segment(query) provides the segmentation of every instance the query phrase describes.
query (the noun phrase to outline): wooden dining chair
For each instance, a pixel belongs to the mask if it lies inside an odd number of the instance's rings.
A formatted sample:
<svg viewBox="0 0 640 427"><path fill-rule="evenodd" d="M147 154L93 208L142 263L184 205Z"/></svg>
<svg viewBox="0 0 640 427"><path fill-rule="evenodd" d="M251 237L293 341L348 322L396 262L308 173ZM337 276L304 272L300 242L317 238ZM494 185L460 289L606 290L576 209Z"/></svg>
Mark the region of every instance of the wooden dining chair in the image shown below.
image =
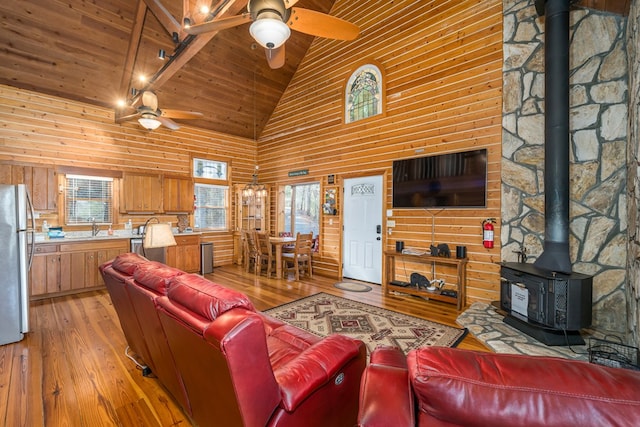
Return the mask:
<svg viewBox="0 0 640 427"><path fill-rule="evenodd" d="M313 233L303 234L297 233L294 251L293 253L282 253L283 274L286 279L290 267L294 268L296 281L299 280L301 271L305 271L309 277L312 277L312 249Z"/></svg>
<svg viewBox="0 0 640 427"><path fill-rule="evenodd" d="M273 255L273 251L271 242L269 240L269 236L265 233L260 233L256 231L254 233L254 237L258 253L258 259L256 265L256 271L260 274L262 273L263 267L266 267L266 273L267 277L271 277L272 271L275 271L275 258Z"/></svg>
<svg viewBox="0 0 640 427"><path fill-rule="evenodd" d="M258 270L259 258L259 254L256 243L255 238L254 231L242 230L241 233L243 244L243 260L245 267L245 271L249 272L251 268L251 265L253 265L254 271L257 275Z"/></svg>

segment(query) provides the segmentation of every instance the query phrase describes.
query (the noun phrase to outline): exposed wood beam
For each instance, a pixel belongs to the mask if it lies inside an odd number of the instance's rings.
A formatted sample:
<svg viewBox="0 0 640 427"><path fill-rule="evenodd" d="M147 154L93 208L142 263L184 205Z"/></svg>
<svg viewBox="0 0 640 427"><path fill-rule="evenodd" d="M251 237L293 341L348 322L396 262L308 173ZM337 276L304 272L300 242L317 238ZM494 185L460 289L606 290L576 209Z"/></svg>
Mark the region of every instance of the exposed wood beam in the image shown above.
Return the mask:
<svg viewBox="0 0 640 427"><path fill-rule="evenodd" d="M210 41L218 34L217 30L209 33L196 36L189 36L183 41L169 61L150 79L148 84L129 100L129 105L132 106L137 103L142 92L146 90L151 90L158 89L176 73ZM247 6L248 0L223 0L217 4L215 17L218 18L235 15ZM121 123L125 116L123 111L116 111L115 119L116 123ZM147 3L153 0L140 0L140 3ZM131 78L131 72L128 77Z"/></svg>
<svg viewBox="0 0 640 427"><path fill-rule="evenodd" d="M171 14L164 6L160 0L144 0L147 6L172 38L174 33L179 34L181 33L182 29L181 25Z"/></svg>
<svg viewBox="0 0 640 427"><path fill-rule="evenodd" d="M211 40L217 35L217 31L197 36L191 36L185 39L186 47L179 49L171 59L150 81L145 90L151 90L158 88L168 80L190 60L194 56ZM248 0L228 0L219 10L216 17L221 18L227 16L231 16L235 15L247 6Z"/></svg>
<svg viewBox="0 0 640 427"><path fill-rule="evenodd" d="M147 6L143 0L139 0L130 38L122 76L119 88L119 92L125 99L128 95L127 93L131 81L138 50L140 43L146 14Z"/></svg>

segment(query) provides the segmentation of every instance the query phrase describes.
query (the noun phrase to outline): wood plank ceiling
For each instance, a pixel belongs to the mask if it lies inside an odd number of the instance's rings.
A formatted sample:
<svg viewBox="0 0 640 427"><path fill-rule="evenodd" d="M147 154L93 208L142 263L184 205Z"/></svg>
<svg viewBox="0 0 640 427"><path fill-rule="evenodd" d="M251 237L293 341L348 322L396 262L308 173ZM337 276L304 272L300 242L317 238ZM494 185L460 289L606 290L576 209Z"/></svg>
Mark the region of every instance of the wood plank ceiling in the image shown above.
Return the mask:
<svg viewBox="0 0 640 427"><path fill-rule="evenodd" d="M247 25L190 38L180 28L186 10L194 22L201 22L205 16L197 12L206 0L106 0L98 1L76 0L21 0L1 2L2 26L0 44L4 47L0 53L0 83L115 109L116 100L125 97L131 98L131 88L142 89L147 85L136 80L141 75L158 77L151 86L158 96L160 108L198 111L204 114L203 118L182 123L252 139L260 134L301 61L313 41L313 37L294 31L286 44L286 61L284 67L274 70L268 67L263 49L251 38ZM580 0L577 5L628 15L630 0ZM223 10L219 16L236 14L244 10L248 0L212 0L211 10ZM334 0L299 0L295 6L330 14ZM171 60L162 61L157 56L161 48Z"/></svg>

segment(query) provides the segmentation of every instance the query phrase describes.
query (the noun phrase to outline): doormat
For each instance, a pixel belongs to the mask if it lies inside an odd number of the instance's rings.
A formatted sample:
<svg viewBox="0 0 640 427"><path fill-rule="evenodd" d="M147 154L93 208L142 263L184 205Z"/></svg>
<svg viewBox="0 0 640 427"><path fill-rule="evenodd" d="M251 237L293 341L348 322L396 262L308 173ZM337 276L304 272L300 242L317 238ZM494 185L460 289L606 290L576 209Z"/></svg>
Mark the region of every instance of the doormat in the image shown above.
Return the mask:
<svg viewBox="0 0 640 427"><path fill-rule="evenodd" d="M366 285L364 284L352 282L339 282L334 285L334 287L345 291L358 292L368 292L372 290L371 286Z"/></svg>
<svg viewBox="0 0 640 427"><path fill-rule="evenodd" d="M549 346L510 326L503 322L503 317L492 305L475 301L469 308L459 315L456 321L459 325L464 327L480 341L497 353L521 354L539 356L549 356L588 361L588 345L560 346ZM588 334L593 332L584 331L583 337L588 344Z"/></svg>
<svg viewBox="0 0 640 427"><path fill-rule="evenodd" d="M410 350L425 346L456 347L467 333L466 329L460 329L381 308L356 301L323 293L319 293L265 311L266 314L322 337L335 333L361 340L365 343L369 352L382 345L399 347L405 354Z"/></svg>

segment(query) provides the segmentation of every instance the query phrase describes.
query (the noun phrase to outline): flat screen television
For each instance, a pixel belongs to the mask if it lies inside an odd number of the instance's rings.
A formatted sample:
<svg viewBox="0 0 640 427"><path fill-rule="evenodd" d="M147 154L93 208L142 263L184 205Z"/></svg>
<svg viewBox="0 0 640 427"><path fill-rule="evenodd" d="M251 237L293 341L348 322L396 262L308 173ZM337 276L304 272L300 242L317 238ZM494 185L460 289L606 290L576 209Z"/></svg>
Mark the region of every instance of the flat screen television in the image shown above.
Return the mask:
<svg viewBox="0 0 640 427"><path fill-rule="evenodd" d="M487 179L487 148L468 151L434 155L399 160L393 161L393 208L482 208L486 207Z"/></svg>

